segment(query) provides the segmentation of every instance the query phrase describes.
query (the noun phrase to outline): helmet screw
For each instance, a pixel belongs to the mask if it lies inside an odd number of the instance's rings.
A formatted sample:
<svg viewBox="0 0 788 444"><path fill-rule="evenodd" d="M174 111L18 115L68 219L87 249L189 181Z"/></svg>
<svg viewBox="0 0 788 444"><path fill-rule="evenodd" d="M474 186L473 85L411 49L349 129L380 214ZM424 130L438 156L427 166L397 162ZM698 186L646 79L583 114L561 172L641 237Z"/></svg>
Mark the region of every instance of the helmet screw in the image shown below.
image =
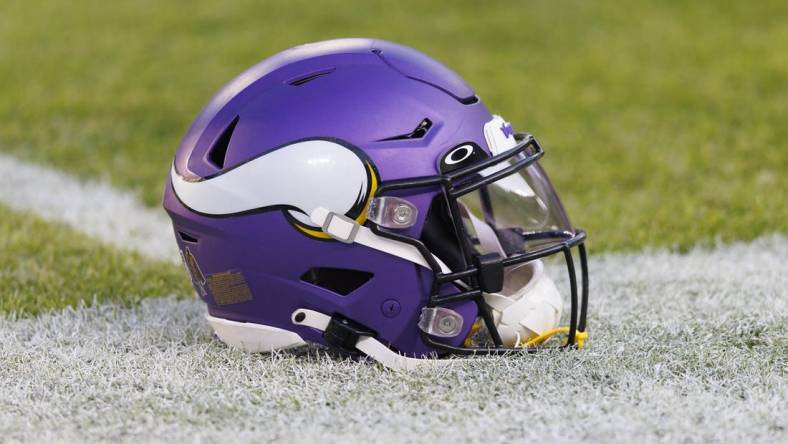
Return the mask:
<svg viewBox="0 0 788 444"><path fill-rule="evenodd" d="M446 315L439 320L438 325L439 330L444 333L453 333L457 326L457 320L454 316Z"/></svg>
<svg viewBox="0 0 788 444"><path fill-rule="evenodd" d="M403 225L407 225L412 222L413 212L411 208L407 205L402 204L397 206L394 210L393 220L396 224Z"/></svg>
<svg viewBox="0 0 788 444"><path fill-rule="evenodd" d="M381 306L381 310L384 316L389 318L393 318L397 316L401 311L401 307L400 303L396 300L392 299L388 299L383 302Z"/></svg>

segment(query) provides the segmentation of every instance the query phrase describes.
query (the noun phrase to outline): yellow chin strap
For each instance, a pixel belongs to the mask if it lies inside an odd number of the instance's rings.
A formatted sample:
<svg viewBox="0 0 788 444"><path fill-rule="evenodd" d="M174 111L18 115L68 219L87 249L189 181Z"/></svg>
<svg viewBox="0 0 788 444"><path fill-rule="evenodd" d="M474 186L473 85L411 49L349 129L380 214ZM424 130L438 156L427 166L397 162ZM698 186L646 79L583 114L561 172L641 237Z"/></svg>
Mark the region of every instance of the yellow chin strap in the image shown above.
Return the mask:
<svg viewBox="0 0 788 444"><path fill-rule="evenodd" d="M559 327L547 331L523 344L521 343L515 346L524 348L533 347L538 347L552 337L558 334L567 334L569 331L569 327ZM575 335L575 339L578 349L582 349L588 336L588 332L582 331L577 331Z"/></svg>
<svg viewBox="0 0 788 444"><path fill-rule="evenodd" d="M569 327L560 327L551 329L525 343L519 342L514 347L526 348L533 347L538 347L552 337L558 334L568 334L569 330ZM470 347L474 346L473 335L481 329L481 323L477 320L473 325L469 333L464 342L464 346ZM583 348L588 337L588 332L584 331L576 331L575 340L578 350Z"/></svg>

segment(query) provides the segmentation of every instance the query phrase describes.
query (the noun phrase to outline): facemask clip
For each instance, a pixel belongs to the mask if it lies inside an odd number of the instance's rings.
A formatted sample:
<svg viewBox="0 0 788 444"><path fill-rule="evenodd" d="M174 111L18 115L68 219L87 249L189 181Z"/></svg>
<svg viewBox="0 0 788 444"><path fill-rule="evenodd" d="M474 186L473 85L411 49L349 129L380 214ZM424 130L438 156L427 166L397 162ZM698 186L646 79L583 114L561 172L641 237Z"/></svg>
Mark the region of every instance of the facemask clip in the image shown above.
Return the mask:
<svg viewBox="0 0 788 444"><path fill-rule="evenodd" d="M430 335L440 337L455 337L462 331L463 323L463 319L461 315L455 311L444 307L425 307L422 310L418 325L420 329Z"/></svg>
<svg viewBox="0 0 788 444"><path fill-rule="evenodd" d="M404 229L415 225L418 218L418 211L417 207L407 200L393 196L385 196L372 199L368 212L368 219L380 226L395 229Z"/></svg>
<svg viewBox="0 0 788 444"><path fill-rule="evenodd" d="M474 264L478 270L477 273L480 289L484 292L489 293L495 293L502 290L504 282L504 269L501 256L497 253L491 253L487 254L474 256Z"/></svg>

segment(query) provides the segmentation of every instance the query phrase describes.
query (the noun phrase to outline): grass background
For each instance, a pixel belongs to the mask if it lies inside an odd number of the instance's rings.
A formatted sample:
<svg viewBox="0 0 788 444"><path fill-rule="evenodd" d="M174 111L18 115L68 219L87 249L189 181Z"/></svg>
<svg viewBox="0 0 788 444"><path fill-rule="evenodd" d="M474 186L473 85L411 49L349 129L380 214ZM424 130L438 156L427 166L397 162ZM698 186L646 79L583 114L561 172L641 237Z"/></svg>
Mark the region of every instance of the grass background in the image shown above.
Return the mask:
<svg viewBox="0 0 788 444"><path fill-rule="evenodd" d="M764 233L788 231L788 124L788 3L766 0L754 5L736 2L665 2L622 5L618 2L425 2L411 1L165 2L142 0L133 2L4 0L0 9L0 151L87 177L105 179L137 193L148 206L159 206L163 182L179 140L198 111L218 88L250 65L282 49L305 42L349 36L373 36L416 47L454 68L474 86L491 110L511 120L518 129L535 133L547 148L544 162L576 225L588 230L590 252L638 250L645 246L666 246L683 250L698 243L752 239ZM2 209L0 220L1 309L31 313L87 299L190 292L180 268L166 264L149 265L137 257L127 257L59 227Z"/></svg>
<svg viewBox="0 0 788 444"><path fill-rule="evenodd" d="M453 2L389 1L187 2L5 1L0 21L0 149L84 175L107 178L121 186L137 191L148 205L159 205L162 183L177 144L194 116L220 86L250 65L282 49L305 42L348 36L374 36L414 46L450 65L472 84L491 109L540 138L548 150L544 161L575 222L589 231L591 251L634 250L648 244L683 248L712 239L751 239L765 232L788 231L788 206L784 205L788 182L788 4L783 1L739 2L671 2L623 4L619 2Z"/></svg>
<svg viewBox="0 0 788 444"><path fill-rule="evenodd" d="M91 304L111 301L120 304L129 305L139 302L142 298L162 296L171 294L190 295L193 290L184 276L183 269L166 262L153 261L143 258L138 254L114 249L58 224L47 223L30 214L13 212L0 205L0 313L13 311L20 315L34 315L53 309L69 306L77 306L81 300Z"/></svg>

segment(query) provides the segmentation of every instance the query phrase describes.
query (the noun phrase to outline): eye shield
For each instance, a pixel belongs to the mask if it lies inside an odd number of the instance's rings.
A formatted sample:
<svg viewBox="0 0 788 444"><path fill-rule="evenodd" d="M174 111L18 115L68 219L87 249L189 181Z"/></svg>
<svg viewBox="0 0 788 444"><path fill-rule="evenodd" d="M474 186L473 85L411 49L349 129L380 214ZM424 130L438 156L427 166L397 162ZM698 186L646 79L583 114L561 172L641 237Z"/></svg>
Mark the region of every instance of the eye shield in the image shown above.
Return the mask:
<svg viewBox="0 0 788 444"><path fill-rule="evenodd" d="M424 310L431 317L449 325L445 318L435 315L449 304L468 300L476 302L480 315L471 335L460 347L446 344L434 334L435 328L422 328L423 341L438 349L457 354L532 351L556 333L566 333L565 346L581 345L584 341L588 293L588 274L584 232L573 228L560 201L545 172L536 162L543 154L541 147L531 135L517 135L517 144L509 150L440 175L385 182L380 185L376 196L406 193L410 190L439 186L441 190L430 209L420 240L377 227L372 228L379 235L411 244L419 250L435 274L431 295ZM562 254L566 263L570 287L568 326L558 327L563 310L563 298L544 270L543 257ZM576 247L580 261L581 286L579 286L572 251ZM454 284L459 291L448 294L440 289L447 284ZM442 271L434 256L450 266L451 272Z"/></svg>

